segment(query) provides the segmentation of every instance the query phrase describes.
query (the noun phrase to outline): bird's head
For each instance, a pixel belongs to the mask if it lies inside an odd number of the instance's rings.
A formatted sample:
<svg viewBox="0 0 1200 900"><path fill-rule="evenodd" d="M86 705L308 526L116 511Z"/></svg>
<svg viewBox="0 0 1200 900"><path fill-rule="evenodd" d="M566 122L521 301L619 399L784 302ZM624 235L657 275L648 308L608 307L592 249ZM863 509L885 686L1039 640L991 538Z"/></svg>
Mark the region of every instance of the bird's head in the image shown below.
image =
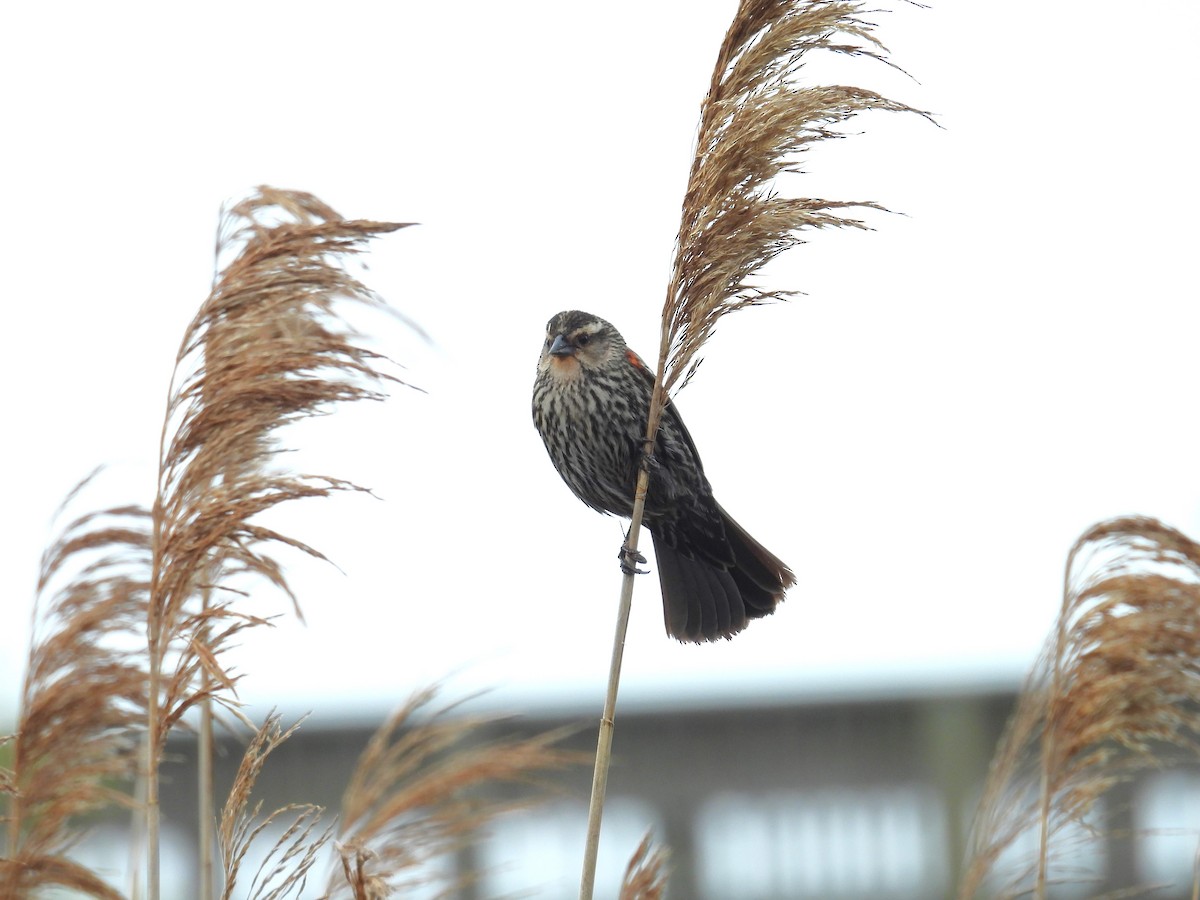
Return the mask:
<svg viewBox="0 0 1200 900"><path fill-rule="evenodd" d="M607 321L586 312L572 310L558 313L549 321L539 363L539 371L564 380L574 380L586 371L601 369L626 353L626 345L618 331Z"/></svg>

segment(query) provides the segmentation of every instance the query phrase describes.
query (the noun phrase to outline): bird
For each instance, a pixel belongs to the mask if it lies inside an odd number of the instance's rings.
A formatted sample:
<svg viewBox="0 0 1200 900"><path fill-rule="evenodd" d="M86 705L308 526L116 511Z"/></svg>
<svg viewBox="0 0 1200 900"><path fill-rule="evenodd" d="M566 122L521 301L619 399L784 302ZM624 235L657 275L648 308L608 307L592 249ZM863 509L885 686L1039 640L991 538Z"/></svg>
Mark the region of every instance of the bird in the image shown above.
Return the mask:
<svg viewBox="0 0 1200 900"><path fill-rule="evenodd" d="M652 537L663 601L666 632L681 642L698 643L731 638L755 619L772 614L796 579L790 568L753 538L717 503L694 444L673 400L664 409L653 452L643 520ZM608 321L581 310L559 311L549 320L537 367L532 400L533 421L560 476L579 500L599 512L632 517L635 488L642 459L654 374Z"/></svg>

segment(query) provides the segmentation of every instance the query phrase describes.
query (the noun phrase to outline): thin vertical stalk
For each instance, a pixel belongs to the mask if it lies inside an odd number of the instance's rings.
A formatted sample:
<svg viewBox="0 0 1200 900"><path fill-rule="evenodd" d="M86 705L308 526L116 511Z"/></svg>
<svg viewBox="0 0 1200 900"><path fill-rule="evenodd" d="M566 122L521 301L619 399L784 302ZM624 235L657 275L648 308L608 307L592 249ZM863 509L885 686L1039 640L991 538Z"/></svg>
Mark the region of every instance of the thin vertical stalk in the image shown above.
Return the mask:
<svg viewBox="0 0 1200 900"><path fill-rule="evenodd" d="M144 761L147 900L159 900L159 835L160 821L158 781L159 709L159 690L161 659L158 647L160 634L160 620L152 605L148 616L150 659L147 705L147 735L145 743L146 751Z"/></svg>
<svg viewBox="0 0 1200 900"><path fill-rule="evenodd" d="M161 461L166 458L169 416L164 418L160 438L159 454L160 464L156 497L152 512L151 571L147 616L148 670L147 675L147 721L144 784L145 788L146 900L159 900L160 888L159 874L160 862L159 840L160 822L158 769L161 736L160 717L162 667L165 654L163 643L163 616L166 606L165 600L161 595L163 590L164 502L164 469Z"/></svg>
<svg viewBox="0 0 1200 900"><path fill-rule="evenodd" d="M633 560L637 559L639 537L649 485L649 462L653 454L655 439L664 405L663 376L666 356L667 338L664 330L659 363L648 416L647 431L635 494L631 522L624 546L623 557L628 569L623 578L607 690L598 736L598 742L589 809L583 866L580 885L580 900L592 900L596 873L599 839L611 757L611 748L615 726L615 712L625 640L631 608L633 589L636 575L633 570Z"/></svg>
<svg viewBox="0 0 1200 900"><path fill-rule="evenodd" d="M138 774L134 789L135 806L132 811L130 826L131 838L129 852L129 900L142 900L142 894L140 878L143 870L143 863L141 855L146 843L146 778L143 769L145 759L149 751L149 735L143 735L138 757L143 760L143 765L138 765Z"/></svg>
<svg viewBox="0 0 1200 900"><path fill-rule="evenodd" d="M21 825L23 808L21 803L10 802L8 808L7 835L8 833L7 845L0 848L4 855L15 855L20 844ZM12 767L13 771L19 771L21 759L21 738L19 730L14 739L13 748ZM0 879L0 884L4 883Z"/></svg>
<svg viewBox="0 0 1200 900"><path fill-rule="evenodd" d="M199 725L197 739L197 786L198 864L199 868L198 889L199 900L213 900L213 844L215 819L213 800L213 702L210 694L213 684L212 678L207 669L201 668L199 676L199 691L203 698L199 706ZM200 602L202 619L210 606L210 591L206 589L201 592ZM210 631L206 623L199 628L199 638L204 645L209 643ZM207 582L216 583L218 574L211 570Z"/></svg>
<svg viewBox="0 0 1200 900"><path fill-rule="evenodd" d="M583 868L580 889L580 900L591 900L593 895L599 839L615 723L615 710L625 641L636 574L628 570L623 577L608 683L603 712L599 728L598 742L589 809ZM643 468L639 476L635 509L625 544L625 559L630 560L636 558L640 527L649 473Z"/></svg>
<svg viewBox="0 0 1200 900"><path fill-rule="evenodd" d="M198 783L198 820L199 894L200 900L210 900L214 897L213 888L213 756L213 724L212 701L207 698L201 702L198 744L197 779ZM208 690L210 686L207 672L202 677L202 690Z"/></svg>

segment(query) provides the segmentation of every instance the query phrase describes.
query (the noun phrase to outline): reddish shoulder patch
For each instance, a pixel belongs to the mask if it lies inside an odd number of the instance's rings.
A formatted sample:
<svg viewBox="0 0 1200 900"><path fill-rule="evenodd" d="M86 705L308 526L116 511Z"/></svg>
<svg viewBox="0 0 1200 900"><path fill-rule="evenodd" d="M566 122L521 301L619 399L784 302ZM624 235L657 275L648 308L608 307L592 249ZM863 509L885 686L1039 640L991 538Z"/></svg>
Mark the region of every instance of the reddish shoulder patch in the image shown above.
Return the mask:
<svg viewBox="0 0 1200 900"><path fill-rule="evenodd" d="M628 361L635 367L643 370L647 369L646 365L636 353L632 350L627 348L625 354Z"/></svg>

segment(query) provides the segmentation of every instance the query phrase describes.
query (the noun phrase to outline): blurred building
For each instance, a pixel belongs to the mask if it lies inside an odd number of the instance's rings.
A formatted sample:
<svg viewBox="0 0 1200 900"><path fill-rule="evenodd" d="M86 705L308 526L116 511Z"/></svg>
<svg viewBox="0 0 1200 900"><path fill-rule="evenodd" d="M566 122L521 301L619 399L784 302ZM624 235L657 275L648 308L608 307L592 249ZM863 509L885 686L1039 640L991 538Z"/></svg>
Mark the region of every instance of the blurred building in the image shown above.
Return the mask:
<svg viewBox="0 0 1200 900"><path fill-rule="evenodd" d="M720 709L637 708L618 713L596 897L614 898L626 863L647 829L671 848L671 900L783 900L789 898L912 900L951 897L965 851L966 830L991 757L1015 698L1009 693L984 692L836 702L780 704ZM1178 888L1155 891L1155 898L1191 898L1192 868L1200 834L1200 773L1161 773L1122 789L1106 811L1110 830L1154 829L1157 835L1135 842L1091 843L1074 862L1094 880L1054 889L1051 897L1095 897L1114 885L1175 883ZM466 850L451 865L484 873L461 897L531 897L553 900L576 897L591 772L583 767L559 779L537 807L500 819L487 839ZM257 793L266 809L292 802L315 802L335 811L349 774L373 729L365 726L325 730L313 719L269 759ZM189 898L195 843L194 780L189 765L170 765L163 790L164 820L172 825L164 840L164 880L168 897ZM502 727L530 734L566 725L582 726L567 744L591 753L597 737L592 716L573 711L518 720ZM241 750L227 743L218 761L217 788L230 784ZM177 744L175 751L184 758L192 748ZM114 845L126 839L113 831Z"/></svg>

